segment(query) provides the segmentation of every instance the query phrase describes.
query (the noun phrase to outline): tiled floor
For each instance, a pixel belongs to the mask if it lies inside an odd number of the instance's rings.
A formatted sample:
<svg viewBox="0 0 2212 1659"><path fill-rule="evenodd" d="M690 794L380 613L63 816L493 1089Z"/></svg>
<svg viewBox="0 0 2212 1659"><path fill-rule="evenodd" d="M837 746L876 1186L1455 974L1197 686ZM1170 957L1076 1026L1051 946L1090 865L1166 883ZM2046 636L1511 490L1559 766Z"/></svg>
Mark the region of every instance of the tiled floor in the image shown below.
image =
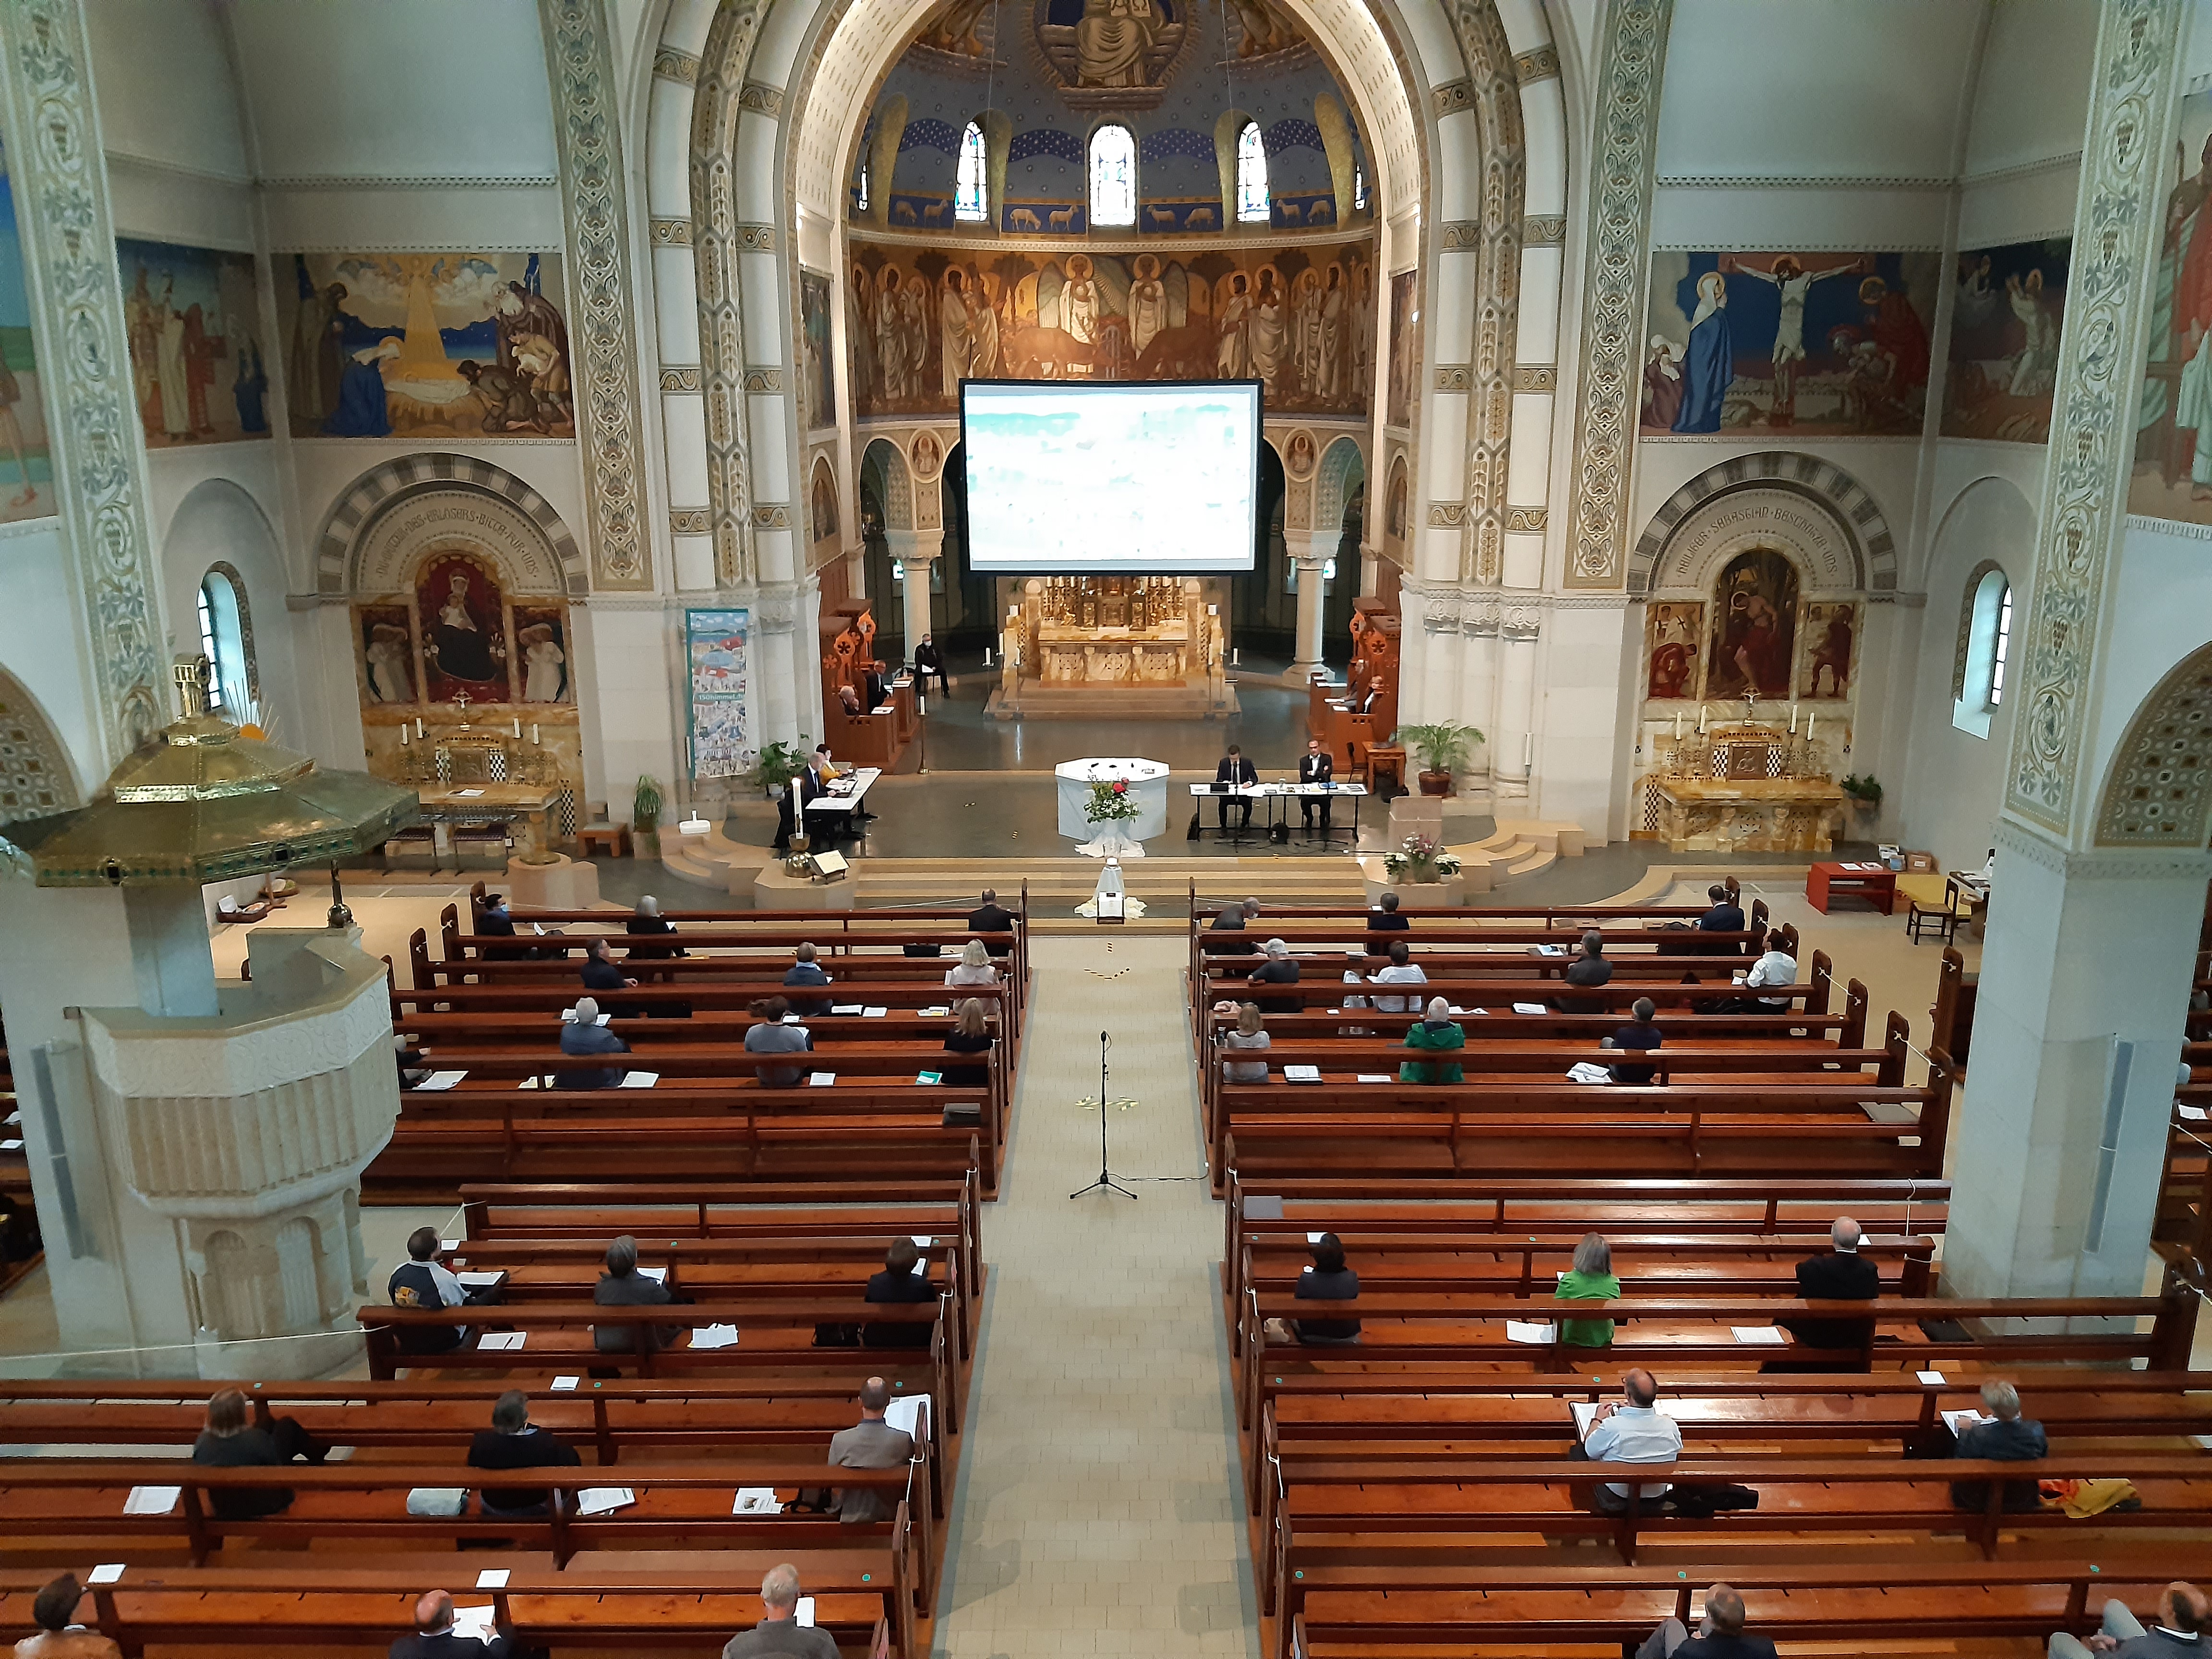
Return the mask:
<svg viewBox="0 0 2212 1659"><path fill-rule="evenodd" d="M1257 1654L1257 1630L1244 1531L1233 1498L1235 1450L1217 1276L1221 1223L1202 1173L1177 938L1100 936L1036 941L1036 994L1024 1052L1007 1184L982 1221L991 1278L937 1647L949 1659L1019 1659L1050 1654ZM1140 1196L1066 1195L1096 1176L1098 1118L1079 1103L1098 1094L1099 1030L1111 1032L1111 1163Z"/></svg>

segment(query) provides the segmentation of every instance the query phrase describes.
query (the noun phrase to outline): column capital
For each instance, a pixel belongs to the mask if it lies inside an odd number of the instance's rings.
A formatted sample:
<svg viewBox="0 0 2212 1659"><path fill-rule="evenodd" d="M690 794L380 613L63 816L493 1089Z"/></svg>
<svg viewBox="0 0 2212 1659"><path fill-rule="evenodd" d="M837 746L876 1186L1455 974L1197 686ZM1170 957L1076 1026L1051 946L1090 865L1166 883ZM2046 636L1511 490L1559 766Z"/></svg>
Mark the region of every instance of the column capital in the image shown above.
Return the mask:
<svg viewBox="0 0 2212 1659"><path fill-rule="evenodd" d="M2001 817L1996 833L1996 848L2001 855L2022 857L2067 880L2143 880L2187 879L2212 882L2212 849L2148 848L2108 848L2074 850L2045 830L2008 813Z"/></svg>

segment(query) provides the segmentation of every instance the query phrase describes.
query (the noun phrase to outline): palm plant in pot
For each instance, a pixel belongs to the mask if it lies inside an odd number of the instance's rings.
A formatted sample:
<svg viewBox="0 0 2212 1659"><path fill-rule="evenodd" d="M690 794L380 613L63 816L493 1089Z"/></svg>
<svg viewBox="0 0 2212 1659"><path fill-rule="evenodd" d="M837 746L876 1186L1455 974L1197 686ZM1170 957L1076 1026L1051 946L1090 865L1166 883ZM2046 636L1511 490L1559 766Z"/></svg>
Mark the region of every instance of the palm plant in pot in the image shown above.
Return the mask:
<svg viewBox="0 0 2212 1659"><path fill-rule="evenodd" d="M1473 726L1447 722L1401 726L1394 740L1411 752L1421 763L1419 781L1422 795L1447 796L1452 793L1454 772L1467 764L1473 745L1484 740L1484 734Z"/></svg>
<svg viewBox="0 0 2212 1659"><path fill-rule="evenodd" d="M664 803L661 788L657 780L649 775L641 775L634 790L632 831L634 837L650 841L656 833Z"/></svg>

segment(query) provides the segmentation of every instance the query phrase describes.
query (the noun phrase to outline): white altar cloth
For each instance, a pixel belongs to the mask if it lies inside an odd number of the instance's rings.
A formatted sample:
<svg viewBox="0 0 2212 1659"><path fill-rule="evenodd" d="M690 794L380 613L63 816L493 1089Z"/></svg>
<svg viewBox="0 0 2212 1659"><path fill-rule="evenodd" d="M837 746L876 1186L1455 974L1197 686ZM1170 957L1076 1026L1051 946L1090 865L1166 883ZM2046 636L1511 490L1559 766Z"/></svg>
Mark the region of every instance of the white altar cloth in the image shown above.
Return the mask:
<svg viewBox="0 0 2212 1659"><path fill-rule="evenodd" d="M1075 850L1093 856L1141 857L1141 841L1166 833L1167 764L1136 757L1091 757L1062 763L1055 768L1058 832L1085 843ZM1093 781L1126 780L1139 809L1134 820L1095 826L1084 817Z"/></svg>

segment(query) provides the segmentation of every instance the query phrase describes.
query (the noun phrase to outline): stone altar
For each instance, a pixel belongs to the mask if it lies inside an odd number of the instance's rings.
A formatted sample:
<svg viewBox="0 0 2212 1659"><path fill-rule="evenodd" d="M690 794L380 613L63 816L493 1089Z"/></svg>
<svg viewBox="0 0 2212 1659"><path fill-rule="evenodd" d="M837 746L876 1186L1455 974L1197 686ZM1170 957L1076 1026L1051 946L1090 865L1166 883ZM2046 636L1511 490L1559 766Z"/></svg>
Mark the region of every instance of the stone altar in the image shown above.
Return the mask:
<svg viewBox="0 0 2212 1659"><path fill-rule="evenodd" d="M1668 770L1650 781L1658 807L1657 836L1674 851L1828 853L1846 798L1838 784L1826 775L1811 775L1810 744L1794 733L1747 722L1676 740Z"/></svg>
<svg viewBox="0 0 2212 1659"><path fill-rule="evenodd" d="M1006 660L1000 690L991 698L990 711L1000 718L1200 718L1235 706L1222 671L1226 648L1220 616L1227 590L1196 578L1148 576L1076 577L1032 577L1023 582L1019 603L1010 609L1002 644Z"/></svg>

